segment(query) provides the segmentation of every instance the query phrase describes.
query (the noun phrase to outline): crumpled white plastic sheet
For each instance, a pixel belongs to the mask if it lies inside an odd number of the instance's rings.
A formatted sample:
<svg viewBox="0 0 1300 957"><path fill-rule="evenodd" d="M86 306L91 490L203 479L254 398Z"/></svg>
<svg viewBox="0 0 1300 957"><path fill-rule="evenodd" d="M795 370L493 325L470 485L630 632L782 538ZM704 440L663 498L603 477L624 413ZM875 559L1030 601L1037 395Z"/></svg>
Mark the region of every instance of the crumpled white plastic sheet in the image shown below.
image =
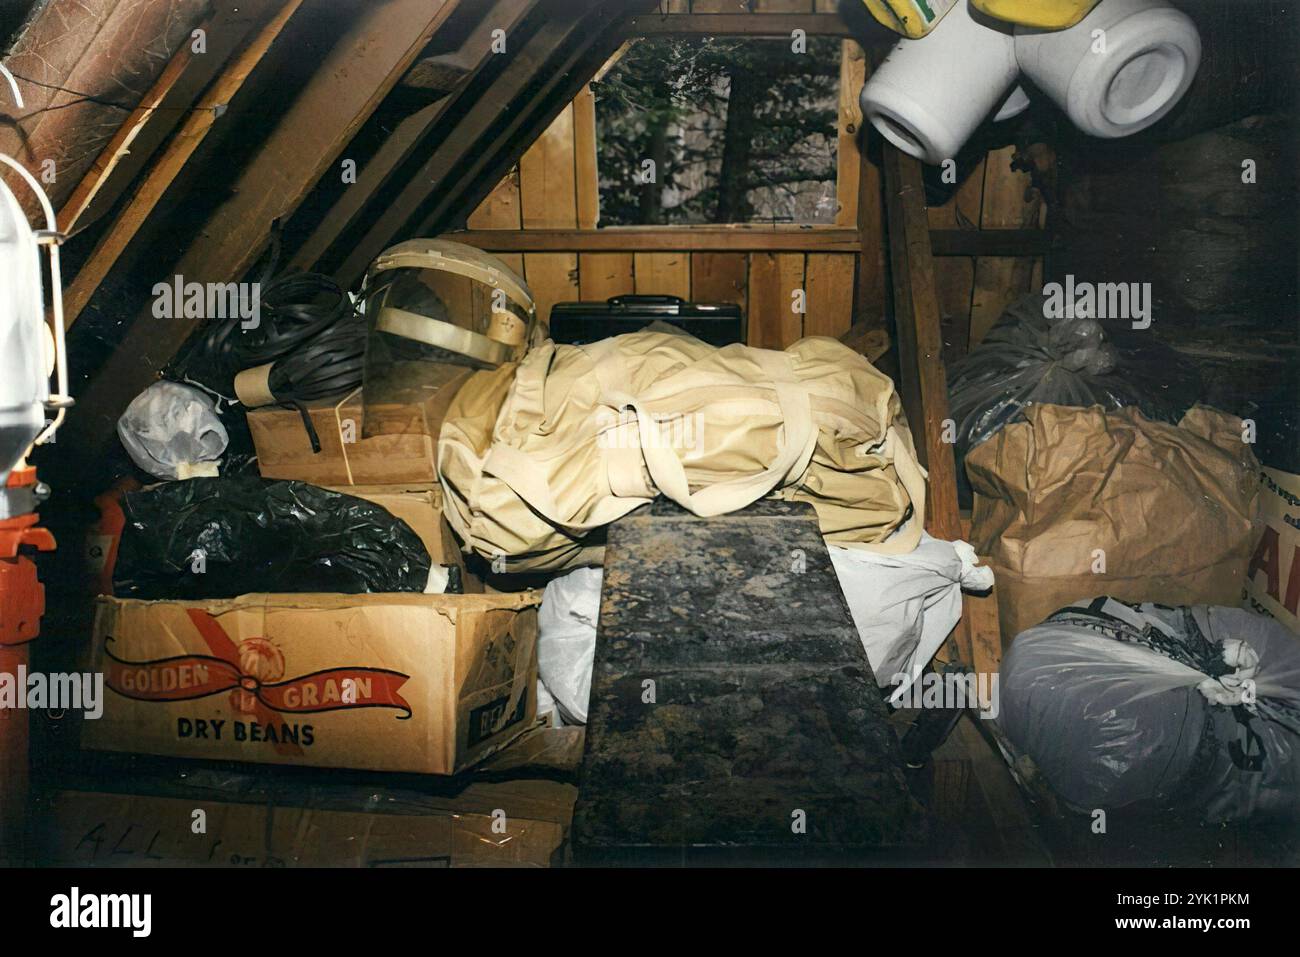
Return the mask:
<svg viewBox="0 0 1300 957"><path fill-rule="evenodd" d="M603 572L602 568L578 568L554 579L546 586L538 617L538 654L539 676L554 699L557 710L566 724L586 724L591 682Z"/></svg>
<svg viewBox="0 0 1300 957"><path fill-rule="evenodd" d="M979 565L973 547L964 541L946 542L924 533L916 550L903 555L885 555L833 545L829 548L832 561L879 686L896 688L895 697L902 695L919 676L957 624L961 615L962 589L982 593L994 587L993 569Z"/></svg>
<svg viewBox="0 0 1300 957"><path fill-rule="evenodd" d="M218 416L212 398L193 386L163 379L151 385L135 397L119 419L117 426L119 437L135 464L153 476L168 480L186 479L194 477L213 477L218 474L217 463L228 446L228 435Z"/></svg>

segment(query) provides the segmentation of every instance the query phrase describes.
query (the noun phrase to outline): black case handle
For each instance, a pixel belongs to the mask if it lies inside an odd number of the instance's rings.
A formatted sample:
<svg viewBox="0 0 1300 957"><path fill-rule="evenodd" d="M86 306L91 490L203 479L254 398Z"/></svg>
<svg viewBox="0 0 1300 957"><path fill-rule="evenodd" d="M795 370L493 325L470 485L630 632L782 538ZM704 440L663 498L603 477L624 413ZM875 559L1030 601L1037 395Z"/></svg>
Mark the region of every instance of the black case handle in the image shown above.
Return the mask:
<svg viewBox="0 0 1300 957"><path fill-rule="evenodd" d="M623 306L649 304L670 304L681 305L685 304L685 300L680 297L673 295L647 294L630 294L611 297L606 301L609 306Z"/></svg>

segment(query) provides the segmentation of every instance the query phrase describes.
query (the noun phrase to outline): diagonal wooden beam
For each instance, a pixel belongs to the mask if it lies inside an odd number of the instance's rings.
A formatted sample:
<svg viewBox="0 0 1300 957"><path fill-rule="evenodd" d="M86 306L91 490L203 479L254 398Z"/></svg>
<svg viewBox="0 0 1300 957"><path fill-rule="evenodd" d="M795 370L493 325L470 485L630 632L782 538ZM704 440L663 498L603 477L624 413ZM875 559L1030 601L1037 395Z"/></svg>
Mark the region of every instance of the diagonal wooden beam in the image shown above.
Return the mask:
<svg viewBox="0 0 1300 957"><path fill-rule="evenodd" d="M437 204L419 221L418 234L430 235L463 225L467 218L569 104L619 49L625 37L618 9L605 9L607 29L599 32L600 20L592 19L592 38L575 50L528 105L518 111L517 117L488 148L475 155L474 162L458 167L459 178L455 184L437 195ZM645 0L624 3L624 8L644 8Z"/></svg>
<svg viewBox="0 0 1300 957"><path fill-rule="evenodd" d="M388 184L399 169L416 151L438 122L461 96L471 95L473 83L493 57L501 55L493 52L493 32L499 29L504 31L508 50L513 39L513 32L539 0L499 0L475 27L456 51L419 62L453 63L465 73L457 90L406 118L396 127L358 176L357 182L345 190L305 241L292 256L289 266L307 269L314 268L339 238L356 224L380 191Z"/></svg>
<svg viewBox="0 0 1300 957"><path fill-rule="evenodd" d="M41 3L4 59L24 92L22 110L10 100L7 88L0 98L0 151L40 170L44 179L51 170L44 164L53 162L55 177L47 182L46 191L56 207L62 203L135 103L143 96L167 62L158 58L158 51L170 52L188 43L191 27L201 22L209 0L168 0L164 3L81 0L75 3ZM35 196L25 189L17 195L29 215L38 211Z"/></svg>
<svg viewBox="0 0 1300 957"><path fill-rule="evenodd" d="M241 279L265 248L275 221L288 217L337 158L372 112L403 75L456 5L455 0L391 0L382 4L358 3L358 14L346 33L335 41L284 116L239 175L227 200L213 213L171 273L182 275L186 281L225 282ZM64 433L86 453L99 452L113 436L117 417L131 399L149 384L203 320L193 318L156 320L146 306L81 397L77 412L70 416Z"/></svg>
<svg viewBox="0 0 1300 957"><path fill-rule="evenodd" d="M303 0L285 0L278 10L205 93L165 151L153 165L122 211L101 238L64 293L65 327L71 327L115 263L136 235L174 180L208 134L220 114L264 56Z"/></svg>
<svg viewBox="0 0 1300 957"><path fill-rule="evenodd" d="M419 224L429 219L421 212L436 194L444 203L459 200L457 193L485 164L499 157L510 136L525 122L529 110L523 105L554 97L556 112L568 104L553 93L563 77L601 34L601 29L624 11L621 3L608 0L555 0L546 5L547 19L478 96L472 107L460 117L451 135L445 137L374 220L369 229L351 246L351 252L335 272L337 280L350 285L363 273L370 262L394 240L420 232Z"/></svg>
<svg viewBox="0 0 1300 957"><path fill-rule="evenodd" d="M888 238L894 288L894 308L900 367L900 392L917 451L929 473L926 529L935 537L950 541L960 538L962 532L958 499L954 448L943 438L949 407L939 308L923 179L919 162L888 144L884 147L884 176L888 223ZM959 661L987 671L988 663L975 660L971 637L970 616L967 607L951 638Z"/></svg>
<svg viewBox="0 0 1300 957"><path fill-rule="evenodd" d="M60 229L68 235L93 221L125 191L160 145L180 123L190 107L254 29L267 22L283 0L218 0L211 14L200 24L206 35L206 51L195 54L192 42L181 45L151 88L124 121L59 209L57 219Z"/></svg>

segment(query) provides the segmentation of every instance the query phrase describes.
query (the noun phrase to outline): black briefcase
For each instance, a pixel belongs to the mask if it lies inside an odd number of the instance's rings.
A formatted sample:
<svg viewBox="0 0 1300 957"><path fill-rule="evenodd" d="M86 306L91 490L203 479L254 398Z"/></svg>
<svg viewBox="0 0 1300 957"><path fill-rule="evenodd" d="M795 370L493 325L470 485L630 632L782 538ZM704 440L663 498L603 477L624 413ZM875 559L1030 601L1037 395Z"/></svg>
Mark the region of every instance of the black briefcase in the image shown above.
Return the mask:
<svg viewBox="0 0 1300 957"><path fill-rule="evenodd" d="M656 320L669 323L709 344L720 347L735 343L745 343L746 334L744 314L735 303L693 303L671 295L626 295L611 298L604 302L571 302L554 304L550 314L550 334L555 343L584 344L614 336L638 331Z"/></svg>

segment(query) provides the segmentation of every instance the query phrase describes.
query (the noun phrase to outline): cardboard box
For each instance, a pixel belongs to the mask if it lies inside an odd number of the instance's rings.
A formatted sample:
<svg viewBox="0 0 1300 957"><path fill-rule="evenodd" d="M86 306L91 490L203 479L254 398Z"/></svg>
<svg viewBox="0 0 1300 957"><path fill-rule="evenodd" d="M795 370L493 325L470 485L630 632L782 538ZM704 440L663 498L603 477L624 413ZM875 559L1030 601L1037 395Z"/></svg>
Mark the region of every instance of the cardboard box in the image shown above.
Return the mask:
<svg viewBox="0 0 1300 957"><path fill-rule="evenodd" d="M1284 623L1294 631L1300 632L1300 476L1264 467L1261 471L1261 516L1264 527L1263 536L1252 557L1247 574L1245 597L1247 605L1257 612L1269 615Z"/></svg>
<svg viewBox="0 0 1300 957"><path fill-rule="evenodd" d="M236 867L312 866L317 867L546 867L566 836L577 791L574 786L543 779L472 784L455 797L433 797L378 790L378 811L290 805L278 799L231 800L223 796L169 796L61 789L50 796L41 843L41 863L55 866L146 867L207 866ZM194 833L195 810L203 810L204 833Z"/></svg>
<svg viewBox="0 0 1300 957"><path fill-rule="evenodd" d="M105 673L103 717L83 722L82 743L87 748L169 756L448 775L471 766L529 729L536 715L536 609L542 593L533 591L509 595L377 595L255 594L215 601L147 601L101 598L97 602L90 668Z"/></svg>
<svg viewBox="0 0 1300 957"><path fill-rule="evenodd" d="M338 486L330 490L356 496L383 507L396 517L406 522L424 543L434 564L443 565L454 565L460 568L465 593L481 593L485 590L482 581L467 570L464 553L443 513L441 487L436 485L389 486Z"/></svg>
<svg viewBox="0 0 1300 957"><path fill-rule="evenodd" d="M434 381L410 391L407 400L389 405L374 405L364 410L360 388L340 400L319 400L305 404L320 444L320 452L313 452L309 435L297 408L269 407L250 410L247 417L261 475L266 478L298 480L324 486L436 483L436 444L443 419L456 392L474 370L457 366L432 366Z"/></svg>

